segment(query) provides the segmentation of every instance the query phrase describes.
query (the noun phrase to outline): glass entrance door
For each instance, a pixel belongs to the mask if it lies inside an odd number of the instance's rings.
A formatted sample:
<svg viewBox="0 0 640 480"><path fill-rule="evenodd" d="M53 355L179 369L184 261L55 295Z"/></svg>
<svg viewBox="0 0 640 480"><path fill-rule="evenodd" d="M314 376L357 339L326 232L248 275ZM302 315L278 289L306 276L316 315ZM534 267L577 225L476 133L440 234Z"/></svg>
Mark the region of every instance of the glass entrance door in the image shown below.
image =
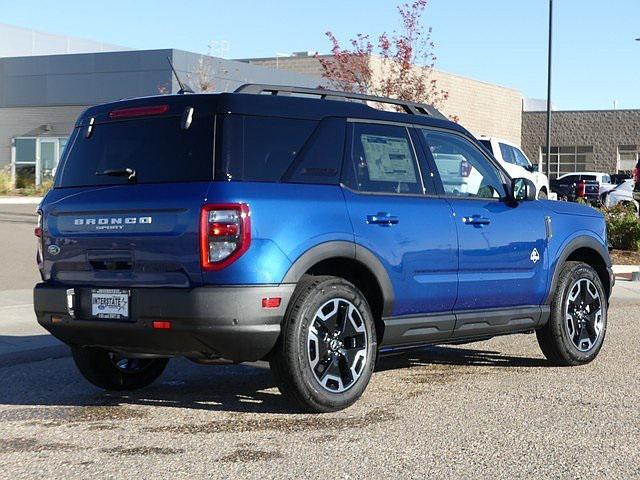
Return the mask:
<svg viewBox="0 0 640 480"><path fill-rule="evenodd" d="M12 176L15 187L19 189L38 187L47 182L53 179L60 156L67 142L67 137L22 137L13 139L12 160Z"/></svg>
<svg viewBox="0 0 640 480"><path fill-rule="evenodd" d="M38 139L39 153L36 165L36 185L39 186L44 182L52 179L59 156L58 151L58 139L50 139L43 138Z"/></svg>

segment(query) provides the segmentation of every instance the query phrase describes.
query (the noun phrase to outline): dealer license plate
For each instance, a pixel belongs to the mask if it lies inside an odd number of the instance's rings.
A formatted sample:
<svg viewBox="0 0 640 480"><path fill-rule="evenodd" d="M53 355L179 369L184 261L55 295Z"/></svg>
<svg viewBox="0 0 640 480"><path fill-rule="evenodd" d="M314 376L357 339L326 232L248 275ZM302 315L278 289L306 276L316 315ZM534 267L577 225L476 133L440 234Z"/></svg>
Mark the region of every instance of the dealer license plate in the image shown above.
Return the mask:
<svg viewBox="0 0 640 480"><path fill-rule="evenodd" d="M91 300L91 315L96 318L122 320L129 320L130 290L112 289L93 289Z"/></svg>

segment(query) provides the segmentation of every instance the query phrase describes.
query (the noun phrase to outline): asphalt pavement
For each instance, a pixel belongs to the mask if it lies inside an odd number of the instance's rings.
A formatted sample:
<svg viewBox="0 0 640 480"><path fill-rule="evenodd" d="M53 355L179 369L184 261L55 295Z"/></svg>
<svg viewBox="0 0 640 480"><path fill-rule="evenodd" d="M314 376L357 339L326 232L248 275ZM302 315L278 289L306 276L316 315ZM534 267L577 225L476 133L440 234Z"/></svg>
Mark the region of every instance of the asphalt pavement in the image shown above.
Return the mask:
<svg viewBox="0 0 640 480"><path fill-rule="evenodd" d="M106 393L90 385L78 374L66 348L46 334L33 319L30 288L39 275L30 268L34 245L33 224L0 215L0 239L13 232L12 254L3 244L0 261L12 262L12 271L0 271L0 479L41 478L240 478L432 478L436 479L481 478L640 478L640 290L640 284L620 281L615 288L604 348L595 362L582 367L560 368L550 366L543 357L533 335L515 335L467 345L425 348L382 360L362 400L345 411L324 415L293 414L275 387L266 363L230 366L200 366L183 359L172 360L165 374L152 386L136 392Z"/></svg>

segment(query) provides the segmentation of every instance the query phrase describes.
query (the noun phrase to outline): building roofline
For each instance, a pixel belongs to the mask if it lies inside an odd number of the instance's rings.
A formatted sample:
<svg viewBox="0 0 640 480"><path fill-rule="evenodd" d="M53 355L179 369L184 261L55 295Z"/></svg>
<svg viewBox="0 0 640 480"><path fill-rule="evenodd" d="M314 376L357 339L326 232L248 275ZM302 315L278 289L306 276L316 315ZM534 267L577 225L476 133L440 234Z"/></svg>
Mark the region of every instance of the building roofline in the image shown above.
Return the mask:
<svg viewBox="0 0 640 480"><path fill-rule="evenodd" d="M320 58L324 59L334 57L330 54L318 54L313 56L298 56L294 55L288 56L259 57L236 59L238 61L246 62L248 63L252 61L283 61L285 62L290 59L300 60L305 59ZM432 68L435 72L444 74L463 79L472 81L491 86L495 86L515 92L524 98L524 96L521 91L514 87L479 79L437 68ZM371 57L382 58L378 55L372 54Z"/></svg>

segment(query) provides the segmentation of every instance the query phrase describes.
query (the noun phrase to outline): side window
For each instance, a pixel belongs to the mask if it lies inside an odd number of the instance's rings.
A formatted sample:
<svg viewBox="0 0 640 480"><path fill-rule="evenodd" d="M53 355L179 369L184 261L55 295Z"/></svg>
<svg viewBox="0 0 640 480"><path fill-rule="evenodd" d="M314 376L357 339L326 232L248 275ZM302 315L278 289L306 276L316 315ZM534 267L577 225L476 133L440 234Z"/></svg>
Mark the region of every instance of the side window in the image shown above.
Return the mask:
<svg viewBox="0 0 640 480"><path fill-rule="evenodd" d="M286 118L237 115L229 115L222 120L222 146L219 157L215 163L215 180L225 181L279 182L318 125L317 121Z"/></svg>
<svg viewBox="0 0 640 480"><path fill-rule="evenodd" d="M596 176L594 175L581 175L580 178L582 180L594 181L597 180Z"/></svg>
<svg viewBox="0 0 640 480"><path fill-rule="evenodd" d="M457 135L448 133L423 129L422 131L440 177L445 193L452 196L476 198L503 198L505 194L503 175L471 142Z"/></svg>
<svg viewBox="0 0 640 480"><path fill-rule="evenodd" d="M360 191L367 192L408 194L423 194L423 189L414 152L408 131L405 127L377 124L351 123L351 142L345 175L347 179L345 183Z"/></svg>
<svg viewBox="0 0 640 480"><path fill-rule="evenodd" d="M513 149L516 162L516 164L525 168L530 166L531 165L527 158L522 151L516 148Z"/></svg>
<svg viewBox="0 0 640 480"><path fill-rule="evenodd" d="M281 181L293 183L331 184L336 185L340 183L340 172L343 161L345 130L345 120L340 118L325 118L308 141L284 175Z"/></svg>
<svg viewBox="0 0 640 480"><path fill-rule="evenodd" d="M516 160L514 154L513 149L509 146L505 144L501 143L499 143L500 148L503 160L508 163L512 164L516 164Z"/></svg>

